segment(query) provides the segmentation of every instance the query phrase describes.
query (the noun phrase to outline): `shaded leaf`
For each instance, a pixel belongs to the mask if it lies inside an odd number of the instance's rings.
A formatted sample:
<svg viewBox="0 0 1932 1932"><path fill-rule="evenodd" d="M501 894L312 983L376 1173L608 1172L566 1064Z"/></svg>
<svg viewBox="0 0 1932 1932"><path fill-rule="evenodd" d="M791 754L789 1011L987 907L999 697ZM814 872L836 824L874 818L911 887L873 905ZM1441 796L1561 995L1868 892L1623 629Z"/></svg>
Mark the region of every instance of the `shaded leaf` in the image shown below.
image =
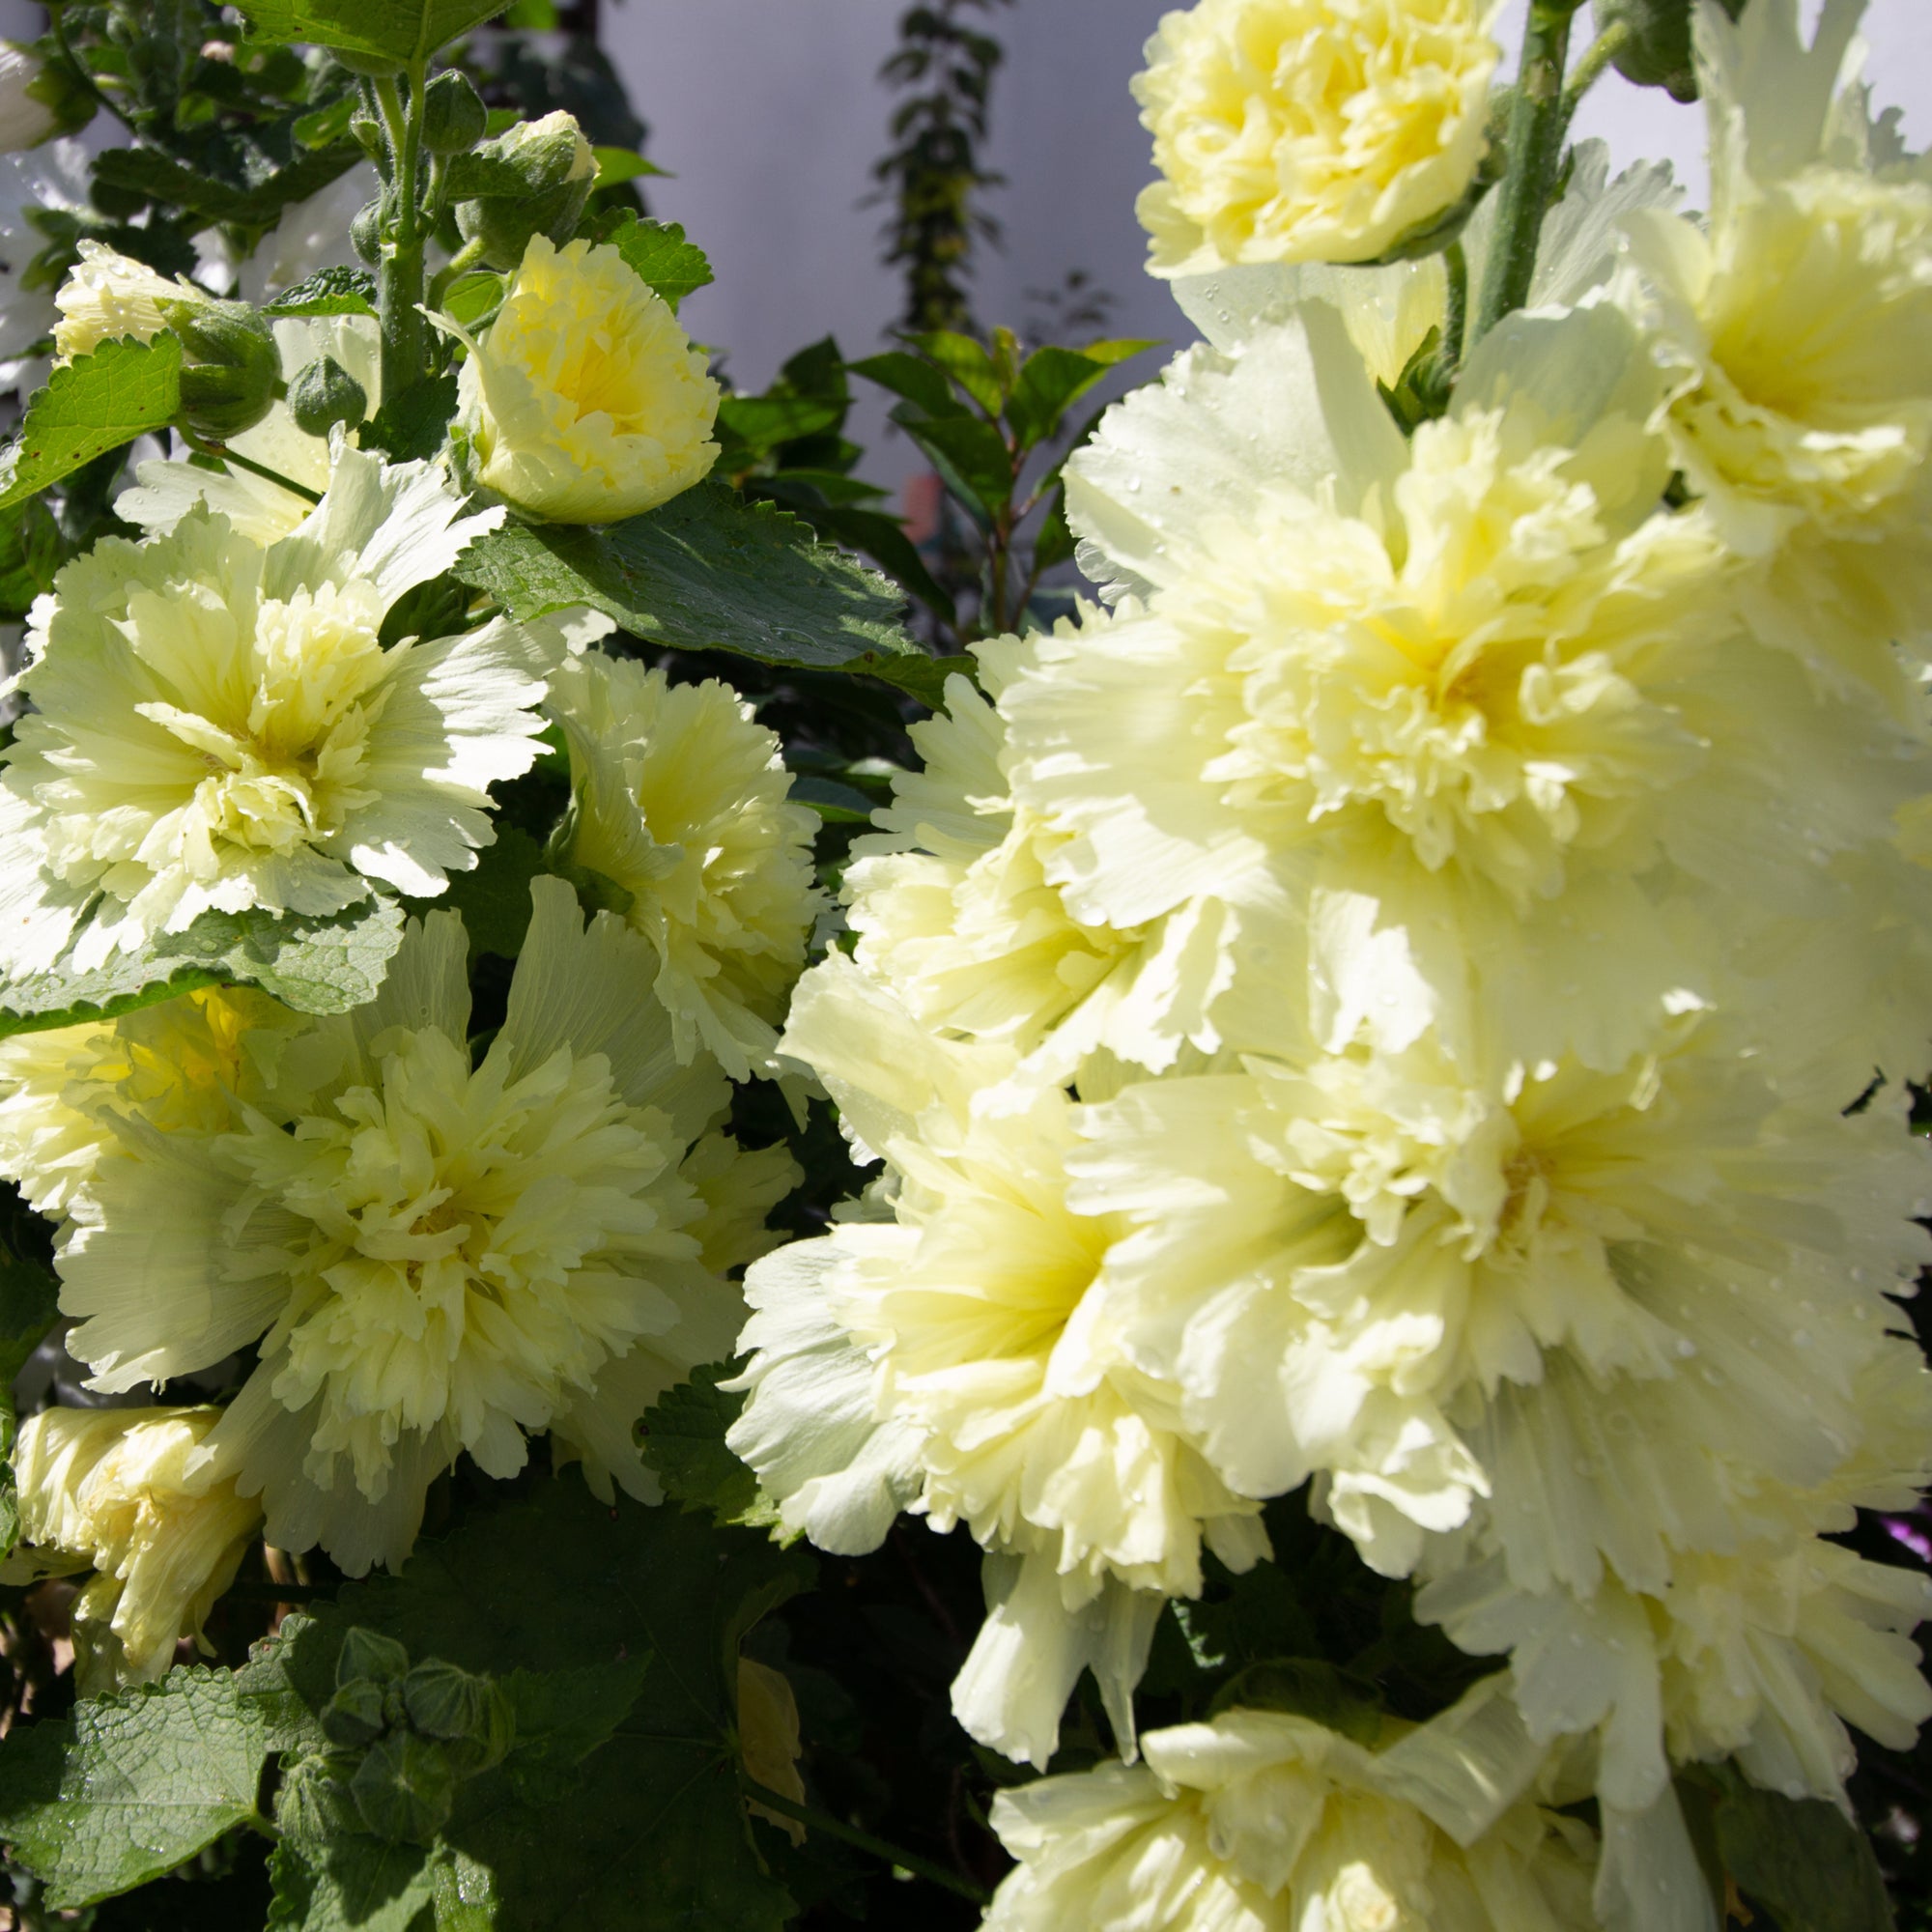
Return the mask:
<svg viewBox="0 0 1932 1932"><path fill-rule="evenodd" d="M650 1657L636 1703L572 1776L556 1770L545 1782L551 1803L518 1783L516 1758L464 1783L438 1854L465 1914L453 1922L503 1932L576 1932L586 1925L650 1932L699 1926L776 1932L792 1911L788 1896L758 1863L739 1798L733 1737L733 1691L739 1644L753 1622L810 1581L811 1560L745 1532L719 1531L698 1517L619 1501L607 1508L569 1475L526 1500L473 1513L447 1541L421 1544L400 1574L353 1585L294 1629L291 1682L332 1683L335 1652L351 1625L393 1635L415 1657L435 1656L507 1682L518 1671L573 1675L590 1665L610 1670ZM565 1703L592 1687L558 1687Z"/></svg>
<svg viewBox="0 0 1932 1932"><path fill-rule="evenodd" d="M182 209L207 222L231 223L250 229L271 226L287 207L320 192L364 157L355 142L340 139L324 148L300 150L294 160L280 167L266 167L260 178L244 187L146 146L108 149L96 157L92 167L96 181L110 189L145 197L158 206Z"/></svg>
<svg viewBox="0 0 1932 1932"><path fill-rule="evenodd" d="M1773 1916L1784 1932L1890 1932L1895 1922L1870 1839L1832 1804L1820 1800L1793 1800L1751 1784L1733 1765L1699 1765L1688 1777L1711 1796L1718 1854L1742 1893Z"/></svg>
<svg viewBox="0 0 1932 1932"><path fill-rule="evenodd" d="M32 396L16 438L0 454L0 510L49 487L73 470L144 434L167 426L180 410L181 344L165 332L146 346L129 340L104 342L95 353L55 370L47 386Z"/></svg>
<svg viewBox="0 0 1932 1932"><path fill-rule="evenodd" d="M609 527L507 526L476 539L454 566L460 580L486 591L520 620L588 603L642 640L681 650L721 650L769 663L814 669L873 670L884 663L928 664L896 621L902 601L895 588L850 556L817 542L804 523L767 504L750 504L715 481L687 492L661 509Z"/></svg>
<svg viewBox="0 0 1932 1932"><path fill-rule="evenodd" d="M457 407L457 376L453 371L438 378L415 384L385 405L357 433L360 447L380 450L395 462L429 460L441 448Z"/></svg>
<svg viewBox="0 0 1932 1932"><path fill-rule="evenodd" d="M894 412L894 417L931 461L949 490L983 529L989 529L1009 505L1015 479L1013 456L997 428L970 415L921 421L903 409Z"/></svg>
<svg viewBox="0 0 1932 1932"><path fill-rule="evenodd" d="M721 1390L717 1383L739 1373L742 1362L697 1367L690 1380L668 1391L643 1418L642 1455L647 1465L657 1473L668 1496L689 1510L707 1512L720 1523L768 1525L777 1522L777 1513L762 1496L754 1473L726 1447L724 1434L743 1409L743 1395ZM815 781L796 781L793 797Z"/></svg>
<svg viewBox="0 0 1932 1932"><path fill-rule="evenodd" d="M968 414L965 406L957 399L943 372L922 358L903 352L891 352L846 364L846 369L898 395L934 418Z"/></svg>
<svg viewBox="0 0 1932 1932"><path fill-rule="evenodd" d="M1022 446L1030 448L1058 436L1066 411L1100 382L1117 363L1156 345L1146 341L1098 342L1083 352L1050 345L1037 351L1025 362L1006 414Z"/></svg>
<svg viewBox="0 0 1932 1932"><path fill-rule="evenodd" d="M265 1932L428 1932L434 1913L434 1876L427 1858L420 1847L390 1844L361 1833L334 1840L325 1866L313 1868L287 1842L277 1847L270 1864L275 1891Z"/></svg>
<svg viewBox="0 0 1932 1932"><path fill-rule="evenodd" d="M909 337L917 349L955 383L990 417L1000 416L1006 400L1006 387L1001 372L986 349L971 336L940 329Z"/></svg>

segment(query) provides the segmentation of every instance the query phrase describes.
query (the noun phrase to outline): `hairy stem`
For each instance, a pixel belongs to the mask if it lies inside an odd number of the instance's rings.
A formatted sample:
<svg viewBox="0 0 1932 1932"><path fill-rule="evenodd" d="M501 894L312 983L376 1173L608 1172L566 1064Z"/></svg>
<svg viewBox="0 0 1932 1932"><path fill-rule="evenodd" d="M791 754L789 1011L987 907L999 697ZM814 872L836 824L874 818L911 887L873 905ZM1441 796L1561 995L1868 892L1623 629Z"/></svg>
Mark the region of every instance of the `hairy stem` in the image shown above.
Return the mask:
<svg viewBox="0 0 1932 1932"><path fill-rule="evenodd" d="M1590 89L1633 37L1633 30L1627 19L1615 22L1596 39L1578 61L1563 93L1563 117L1566 128Z"/></svg>
<svg viewBox="0 0 1932 1932"><path fill-rule="evenodd" d="M1446 285L1444 319L1440 349L1440 366L1446 379L1452 381L1462 362L1464 348L1468 296L1468 270L1463 242L1457 239L1444 251Z"/></svg>
<svg viewBox="0 0 1932 1932"><path fill-rule="evenodd" d="M853 1846L983 1907L988 1901L988 1893L954 1872L831 1816L785 1798L747 1776L741 1776L741 1785L746 1794L761 1806Z"/></svg>
<svg viewBox="0 0 1932 1932"><path fill-rule="evenodd" d="M383 399L387 406L424 378L427 357L426 326L423 316L425 238L421 203L421 137L424 98L424 65L419 60L409 70L407 100L402 96L393 77L379 79L376 88L388 135L392 164L390 218L383 238L378 299Z"/></svg>
<svg viewBox="0 0 1932 1932"><path fill-rule="evenodd" d="M1572 16L1579 0L1531 0L1508 134L1508 172L1498 191L1496 231L1475 330L1477 340L1526 300L1534 271L1541 227L1558 175L1566 125L1564 79Z"/></svg>

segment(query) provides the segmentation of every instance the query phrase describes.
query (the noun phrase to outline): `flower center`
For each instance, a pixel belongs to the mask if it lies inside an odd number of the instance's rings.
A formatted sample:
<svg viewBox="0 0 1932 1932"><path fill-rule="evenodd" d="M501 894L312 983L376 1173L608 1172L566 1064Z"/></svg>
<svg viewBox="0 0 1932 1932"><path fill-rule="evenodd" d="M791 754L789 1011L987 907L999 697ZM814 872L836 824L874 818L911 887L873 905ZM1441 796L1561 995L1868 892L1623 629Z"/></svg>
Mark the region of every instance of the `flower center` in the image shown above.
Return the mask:
<svg viewBox="0 0 1932 1932"><path fill-rule="evenodd" d="M365 1494L383 1493L398 1428L446 1432L481 1455L521 1443L520 1428L545 1426L569 1386L587 1386L607 1360L669 1317L665 1295L648 1278L664 1264L684 1262L696 1245L675 1230L697 1211L695 1195L670 1173L677 1154L659 1117L629 1106L616 1092L603 1056L575 1057L567 1047L517 1078L500 1041L472 1072L467 1049L440 1030L383 1035L375 1083L349 1089L286 1133L268 1127L227 1137L221 1146L274 1207L290 1216L290 1298L263 1351L287 1355L272 1386L278 1400L298 1411L320 1400L311 1464L348 1451Z"/></svg>

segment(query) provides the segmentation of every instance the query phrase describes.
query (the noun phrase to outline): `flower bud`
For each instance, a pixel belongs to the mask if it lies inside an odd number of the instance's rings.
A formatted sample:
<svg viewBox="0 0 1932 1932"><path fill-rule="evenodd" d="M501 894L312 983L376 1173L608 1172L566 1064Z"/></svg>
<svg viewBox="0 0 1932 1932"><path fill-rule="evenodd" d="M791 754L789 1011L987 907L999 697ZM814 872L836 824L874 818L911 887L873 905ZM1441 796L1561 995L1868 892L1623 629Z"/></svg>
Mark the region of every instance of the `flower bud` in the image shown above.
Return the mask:
<svg viewBox="0 0 1932 1932"><path fill-rule="evenodd" d="M387 1737L372 1747L350 1781L351 1798L368 1832L387 1841L429 1844L450 1815L459 1779L441 1746L405 1731Z"/></svg>
<svg viewBox="0 0 1932 1932"><path fill-rule="evenodd" d="M1612 55L1612 64L1621 75L1638 86L1661 87L1681 102L1696 99L1698 92L1691 42L1692 0L1593 0L1595 22L1600 35L1621 27L1627 35ZM1732 20L1741 13L1743 0L1718 0Z"/></svg>
<svg viewBox="0 0 1932 1932"><path fill-rule="evenodd" d="M338 1687L361 1681L383 1684L405 1675L410 1668L407 1649L397 1640L357 1625L347 1632L338 1659L336 1680Z"/></svg>
<svg viewBox="0 0 1932 1932"><path fill-rule="evenodd" d="M348 131L371 161L381 163L386 152L386 139L380 122L367 115L358 114L351 120Z"/></svg>
<svg viewBox="0 0 1932 1932"><path fill-rule="evenodd" d="M447 70L433 78L426 89L422 133L424 144L432 154L446 156L465 153L481 141L487 131L488 114L484 101L467 76L457 70Z"/></svg>
<svg viewBox="0 0 1932 1932"><path fill-rule="evenodd" d="M440 1660L428 1660L414 1666L403 1683L403 1697L409 1724L419 1733L447 1745L452 1765L462 1775L473 1775L502 1760L514 1738L514 1718L506 1699L488 1678L471 1674Z"/></svg>
<svg viewBox="0 0 1932 1932"><path fill-rule="evenodd" d="M55 298L61 318L55 328L55 346L62 362L95 352L103 341L129 337L146 344L167 329L183 343L180 423L192 434L220 442L252 427L267 414L281 380L279 356L269 323L246 303L217 300L181 277L171 282L145 265L86 239L78 244L80 258Z"/></svg>
<svg viewBox="0 0 1932 1932"><path fill-rule="evenodd" d="M382 257L382 232L384 213L381 199L366 204L352 220L350 230L351 241L356 255L371 268L379 267Z"/></svg>
<svg viewBox="0 0 1932 1932"><path fill-rule="evenodd" d="M92 118L92 103L59 70L46 68L26 49L12 43L0 42L0 152L15 152L32 148L57 134L74 130Z"/></svg>
<svg viewBox="0 0 1932 1932"><path fill-rule="evenodd" d="M457 226L467 242L481 242L484 264L504 272L517 268L533 237L545 237L558 243L569 239L594 185L598 167L594 153L572 115L558 110L533 123L522 124L476 150L480 173L507 185L457 203Z"/></svg>
<svg viewBox="0 0 1932 1932"><path fill-rule="evenodd" d="M460 378L461 423L469 435L477 481L538 519L560 523L610 524L660 505L703 478L719 454L712 437L720 391L668 306L612 247L577 240L559 250L538 235L529 246L488 334L473 342ZM615 347L590 366L563 347L586 339L593 329Z"/></svg>
<svg viewBox="0 0 1932 1932"><path fill-rule="evenodd" d="M385 1729L384 1686L371 1679L359 1677L342 1685L320 1716L321 1728L330 1744L346 1748L359 1748L374 1743Z"/></svg>
<svg viewBox="0 0 1932 1932"><path fill-rule="evenodd" d="M368 416L368 399L364 386L331 356L325 355L302 368L289 384L287 401L298 427L309 436L326 439L332 428L339 424L354 429Z"/></svg>
<svg viewBox="0 0 1932 1932"><path fill-rule="evenodd" d="M184 343L184 360L180 375L182 406L180 421L192 435L221 443L256 425L267 415L281 381L279 354L269 323L246 302L203 300L163 305L171 327Z"/></svg>

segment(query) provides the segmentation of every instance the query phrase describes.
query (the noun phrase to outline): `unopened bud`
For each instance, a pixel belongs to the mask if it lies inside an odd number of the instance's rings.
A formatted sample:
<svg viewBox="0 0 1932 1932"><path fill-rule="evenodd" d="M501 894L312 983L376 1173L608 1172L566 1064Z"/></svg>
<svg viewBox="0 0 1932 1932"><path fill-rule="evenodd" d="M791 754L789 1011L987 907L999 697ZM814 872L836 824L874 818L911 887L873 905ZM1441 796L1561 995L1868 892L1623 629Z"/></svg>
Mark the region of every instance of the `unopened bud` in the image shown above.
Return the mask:
<svg viewBox="0 0 1932 1932"><path fill-rule="evenodd" d="M474 1675L438 1659L417 1664L404 1681L403 1697L409 1722L417 1732L446 1744L453 1768L464 1775L473 1775L500 1761L513 1742L514 1719L506 1698L487 1677Z"/></svg>
<svg viewBox="0 0 1932 1932"><path fill-rule="evenodd" d="M371 1747L351 1780L350 1794L367 1831L387 1841L428 1845L449 1817L459 1780L441 1746L405 1731L389 1736Z"/></svg>
<svg viewBox="0 0 1932 1932"><path fill-rule="evenodd" d="M221 443L261 422L273 401L281 379L279 355L270 325L249 303L234 301L190 302L183 300L161 304L171 329L183 341L184 358L180 374L181 422L192 435Z"/></svg>
<svg viewBox="0 0 1932 1932"><path fill-rule="evenodd" d="M366 204L352 220L350 231L352 243L358 257L372 269L381 263L383 216L382 202L378 200Z"/></svg>
<svg viewBox="0 0 1932 1932"><path fill-rule="evenodd" d="M385 1730L383 1685L370 1678L357 1678L342 1684L321 1715L321 1728L330 1744L346 1748L358 1748L373 1744Z"/></svg>
<svg viewBox="0 0 1932 1932"><path fill-rule="evenodd" d="M381 162L386 151L386 141L381 124L371 116L359 114L352 118L349 127L350 133L371 161Z"/></svg>
<svg viewBox="0 0 1932 1932"><path fill-rule="evenodd" d="M481 185L473 198L460 199L456 211L459 229L467 242L481 243L484 264L502 272L517 269L532 237L541 234L559 243L570 239L596 181L597 157L572 115L559 111L513 128L476 150L474 175Z"/></svg>
<svg viewBox="0 0 1932 1932"><path fill-rule="evenodd" d="M309 436L326 439L337 424L353 429L366 419L369 399L361 384L332 357L325 355L301 369L289 384L288 401L297 426Z"/></svg>
<svg viewBox="0 0 1932 1932"><path fill-rule="evenodd" d="M366 1679L380 1684L405 1675L410 1667L407 1649L398 1641L358 1625L347 1631L338 1659L336 1677L338 1687Z"/></svg>
<svg viewBox="0 0 1932 1932"><path fill-rule="evenodd" d="M422 131L424 144L432 154L449 156L467 152L482 140L488 128L488 111L480 96L465 74L452 69L433 77L426 90Z"/></svg>

